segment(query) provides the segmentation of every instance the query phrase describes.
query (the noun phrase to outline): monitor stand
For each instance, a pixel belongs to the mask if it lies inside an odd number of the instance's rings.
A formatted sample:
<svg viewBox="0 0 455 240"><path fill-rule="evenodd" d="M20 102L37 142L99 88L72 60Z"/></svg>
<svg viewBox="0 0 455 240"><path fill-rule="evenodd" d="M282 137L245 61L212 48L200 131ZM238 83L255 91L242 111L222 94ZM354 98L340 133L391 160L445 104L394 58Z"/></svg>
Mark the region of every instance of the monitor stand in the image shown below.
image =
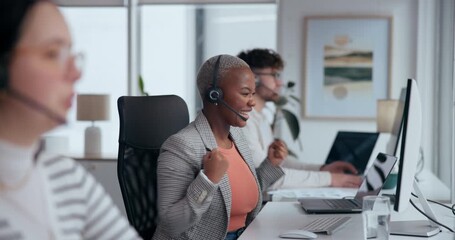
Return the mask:
<svg viewBox="0 0 455 240"><path fill-rule="evenodd" d="M434 222L430 220L415 220L411 221L390 221L390 234L395 235L414 236L425 237L429 237L438 234L441 230L439 226ZM413 187L418 197L420 203L423 208L423 212L428 216L437 221L436 217L430 206L427 201L424 197L415 179L414 182Z"/></svg>

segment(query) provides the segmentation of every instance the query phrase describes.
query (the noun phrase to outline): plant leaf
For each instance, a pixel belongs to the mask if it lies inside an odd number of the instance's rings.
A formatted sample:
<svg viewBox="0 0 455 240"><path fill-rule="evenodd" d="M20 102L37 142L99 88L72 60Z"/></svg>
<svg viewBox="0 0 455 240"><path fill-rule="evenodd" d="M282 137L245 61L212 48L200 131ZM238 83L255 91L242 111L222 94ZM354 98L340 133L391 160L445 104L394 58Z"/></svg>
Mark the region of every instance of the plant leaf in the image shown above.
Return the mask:
<svg viewBox="0 0 455 240"><path fill-rule="evenodd" d="M138 83L140 91L141 91L141 95L146 96L148 96L148 94L149 93L145 92L144 87L144 83L143 79L141 75L139 75L138 79Z"/></svg>
<svg viewBox="0 0 455 240"><path fill-rule="evenodd" d="M298 137L300 132L300 128L298 118L291 112L285 109L283 109L281 110L286 121L288 125L293 138L295 141Z"/></svg>

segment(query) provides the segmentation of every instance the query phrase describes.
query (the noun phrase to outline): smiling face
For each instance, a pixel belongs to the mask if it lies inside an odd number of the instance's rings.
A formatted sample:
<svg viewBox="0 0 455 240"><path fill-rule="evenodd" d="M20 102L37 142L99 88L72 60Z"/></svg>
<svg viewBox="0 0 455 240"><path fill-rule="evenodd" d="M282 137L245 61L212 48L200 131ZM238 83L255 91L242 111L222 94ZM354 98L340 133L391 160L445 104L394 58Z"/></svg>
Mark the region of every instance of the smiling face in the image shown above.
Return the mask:
<svg viewBox="0 0 455 240"><path fill-rule="evenodd" d="M55 5L49 2L43 1L35 4L28 12L22 27L20 38L12 52L11 59L8 70L9 74L9 88L17 92L49 110L64 119L71 105L74 94L74 84L80 76L80 72L75 67L74 57L70 53L70 48L72 43L68 28L63 17ZM42 112L26 104L19 102L11 97L6 101L10 101L11 108L15 107L18 110L16 114L33 120L43 133L59 124L59 123Z"/></svg>
<svg viewBox="0 0 455 240"><path fill-rule="evenodd" d="M219 84L219 86L223 91L223 100L231 107L240 114L247 119L249 118L248 112L252 112L251 111L255 104L254 98L253 97L255 93L255 81L254 76L252 72L249 68L245 67L239 68L232 68L224 75ZM222 104L220 104L220 113L229 125L233 126L242 127L246 126L246 121L242 120L237 114L230 110Z"/></svg>

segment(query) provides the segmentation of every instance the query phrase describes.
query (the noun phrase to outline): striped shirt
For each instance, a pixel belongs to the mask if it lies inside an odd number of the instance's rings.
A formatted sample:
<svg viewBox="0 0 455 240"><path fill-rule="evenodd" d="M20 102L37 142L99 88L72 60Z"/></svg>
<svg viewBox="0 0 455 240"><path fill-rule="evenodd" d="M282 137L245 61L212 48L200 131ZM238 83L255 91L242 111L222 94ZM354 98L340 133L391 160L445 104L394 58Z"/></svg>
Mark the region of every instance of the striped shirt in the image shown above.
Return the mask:
<svg viewBox="0 0 455 240"><path fill-rule="evenodd" d="M103 188L82 166L70 159L58 156L41 153L36 160L33 160L33 150L20 148L0 141L0 183L7 183L0 186L0 240L41 239L139 239L138 235L123 217ZM13 182L8 182L8 175L21 176ZM16 159L18 156L27 158Z"/></svg>

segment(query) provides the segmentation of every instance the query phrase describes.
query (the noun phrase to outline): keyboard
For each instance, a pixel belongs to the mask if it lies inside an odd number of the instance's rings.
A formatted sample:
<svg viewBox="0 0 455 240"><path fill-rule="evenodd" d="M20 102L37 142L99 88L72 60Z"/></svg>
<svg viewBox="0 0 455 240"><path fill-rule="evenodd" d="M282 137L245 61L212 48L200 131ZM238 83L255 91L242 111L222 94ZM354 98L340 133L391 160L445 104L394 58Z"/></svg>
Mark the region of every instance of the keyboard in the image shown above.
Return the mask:
<svg viewBox="0 0 455 240"><path fill-rule="evenodd" d="M317 233L325 233L329 235L330 235L335 231L342 228L346 223L348 223L351 218L352 217L344 216L336 216L332 217L321 217L316 219L302 227L301 229Z"/></svg>

